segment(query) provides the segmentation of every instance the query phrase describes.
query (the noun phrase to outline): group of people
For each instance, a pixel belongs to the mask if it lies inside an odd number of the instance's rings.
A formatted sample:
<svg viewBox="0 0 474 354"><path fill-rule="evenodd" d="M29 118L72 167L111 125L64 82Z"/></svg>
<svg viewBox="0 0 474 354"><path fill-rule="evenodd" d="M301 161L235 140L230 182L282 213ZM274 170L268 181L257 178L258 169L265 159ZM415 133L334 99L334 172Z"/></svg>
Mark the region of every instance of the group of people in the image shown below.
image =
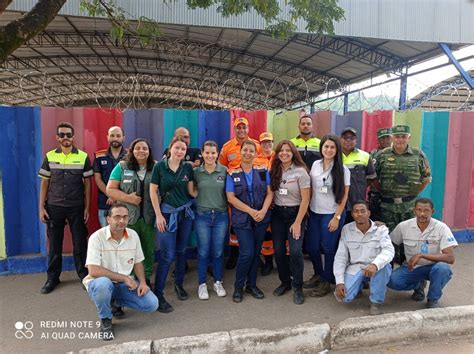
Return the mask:
<svg viewBox="0 0 474 354"><path fill-rule="evenodd" d="M177 128L162 160L154 161L150 143L144 139L135 139L127 150L123 148L124 133L121 127L111 127L108 132L109 149L97 151L92 166L85 152L74 147L74 127L68 123L59 123L55 134L60 147L47 153L39 173L42 178L39 205L40 219L46 223L50 243L46 283L40 291L44 294L51 293L59 283L64 226L67 220L71 227L76 270L102 321L101 332L103 339L113 339L112 318L124 316L123 307L146 311L172 312L173 308L164 295L168 274L174 261L174 289L179 300L186 300L189 296L183 285L186 268L186 250L193 227L197 237L198 298L208 300L207 274L210 267L213 279L212 289L219 298L227 295L223 282L224 250L230 233L235 236L229 257L236 266L232 300L239 304L247 294L259 300L266 296L257 285L257 273L263 243L268 241L273 249L280 283L272 293L278 297L293 289L293 302L298 305L305 302L303 289L311 289L309 296L322 297L333 291L337 301L349 302L359 295L364 287L370 288L370 315L381 314L387 286L396 290L415 290L411 298L424 301L426 281L430 282L427 307L439 307L442 290L452 276L453 250L457 244L449 228L443 223L433 218L434 208L432 200L417 196L432 179L428 162L422 151L409 145L410 127L401 125L378 130L379 148L369 154L357 148L357 130L348 127L338 136L329 133L320 140L314 136L313 119L305 114L299 120L299 135L293 139L280 141L273 150L273 135L268 132L262 133L257 141L249 138L249 121L243 117L233 120L235 137L225 144L220 152L215 141L205 141L201 150L189 147L190 137L187 128ZM99 190L99 220L102 227L90 236L88 246L86 223L89 217L91 182L93 175ZM303 281L304 253L308 254L315 274L308 280ZM150 290L156 248L159 249L153 291ZM394 260L401 265L392 272Z"/></svg>

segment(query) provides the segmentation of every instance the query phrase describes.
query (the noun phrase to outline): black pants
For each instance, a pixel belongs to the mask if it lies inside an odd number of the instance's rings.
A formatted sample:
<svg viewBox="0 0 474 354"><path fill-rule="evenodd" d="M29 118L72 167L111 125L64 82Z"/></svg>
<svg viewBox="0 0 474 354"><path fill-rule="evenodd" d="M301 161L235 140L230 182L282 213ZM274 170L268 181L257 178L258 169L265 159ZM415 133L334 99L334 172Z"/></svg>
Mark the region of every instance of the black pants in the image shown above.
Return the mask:
<svg viewBox="0 0 474 354"><path fill-rule="evenodd" d="M271 222L273 243L277 267L281 283L288 285L292 285L294 289L301 289L303 284L303 277L304 263L302 249L306 220L303 220L301 227L301 237L297 240L294 239L289 230L290 227L295 221L299 208L298 206L292 207L285 207L275 206L272 212L272 217ZM286 241L288 240L289 244L289 249L290 257L287 256Z"/></svg>
<svg viewBox="0 0 474 354"><path fill-rule="evenodd" d="M48 267L47 272L48 280L58 281L62 268L62 255L65 223L68 222L71 231L73 244L73 255L75 267L79 278L83 279L88 273L85 265L87 253L87 237L88 231L84 221L84 206L64 207L52 205L48 205L47 209L49 216L49 220L47 224L47 234L49 241Z"/></svg>

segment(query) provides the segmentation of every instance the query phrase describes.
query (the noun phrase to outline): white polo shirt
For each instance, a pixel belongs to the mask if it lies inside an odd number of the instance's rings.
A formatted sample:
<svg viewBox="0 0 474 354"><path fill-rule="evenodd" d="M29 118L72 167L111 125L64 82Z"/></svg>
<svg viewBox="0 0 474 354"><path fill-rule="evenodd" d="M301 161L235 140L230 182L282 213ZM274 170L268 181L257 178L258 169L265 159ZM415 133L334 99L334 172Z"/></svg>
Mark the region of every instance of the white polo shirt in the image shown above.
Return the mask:
<svg viewBox="0 0 474 354"><path fill-rule="evenodd" d="M440 254L443 249L454 246L455 248L458 244L449 227L441 221L431 218L430 223L422 233L417 224L416 217L402 222L391 232L390 236L394 244L399 245L403 242L407 262L415 255L422 252L421 248L424 243L427 246L428 254ZM415 267L433 264L434 262L422 258Z"/></svg>
<svg viewBox="0 0 474 354"><path fill-rule="evenodd" d="M332 190L332 185L333 183L331 173L333 162L325 172L323 169L323 159L314 162L311 169L310 176L311 178L312 194L310 205L310 210L315 213L320 214L332 214L336 212L338 204L336 203L334 194ZM343 166L344 176L344 186L350 186L350 170L345 166Z"/></svg>
<svg viewBox="0 0 474 354"><path fill-rule="evenodd" d="M110 231L110 227L106 226L98 230L90 236L88 243L86 266L91 265L101 266L113 272L128 276L131 276L134 265L143 261L144 257L138 234L134 230L127 228L124 233L124 237L119 241L113 239ZM89 283L95 278L89 275L82 280L87 289Z"/></svg>

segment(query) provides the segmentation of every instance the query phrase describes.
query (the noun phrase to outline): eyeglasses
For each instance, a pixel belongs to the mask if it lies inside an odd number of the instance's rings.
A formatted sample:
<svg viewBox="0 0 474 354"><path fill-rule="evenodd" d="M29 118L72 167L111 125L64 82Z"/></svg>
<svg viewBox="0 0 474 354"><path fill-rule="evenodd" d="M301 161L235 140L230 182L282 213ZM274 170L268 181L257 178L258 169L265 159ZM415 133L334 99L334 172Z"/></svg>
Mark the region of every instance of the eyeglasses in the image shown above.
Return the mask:
<svg viewBox="0 0 474 354"><path fill-rule="evenodd" d="M342 139L347 140L356 140L356 136L342 136Z"/></svg>
<svg viewBox="0 0 474 354"><path fill-rule="evenodd" d="M57 135L59 138L63 138L67 137L68 138L72 138L73 136L73 134L68 132L69 133L59 132L61 133L57 133Z"/></svg>

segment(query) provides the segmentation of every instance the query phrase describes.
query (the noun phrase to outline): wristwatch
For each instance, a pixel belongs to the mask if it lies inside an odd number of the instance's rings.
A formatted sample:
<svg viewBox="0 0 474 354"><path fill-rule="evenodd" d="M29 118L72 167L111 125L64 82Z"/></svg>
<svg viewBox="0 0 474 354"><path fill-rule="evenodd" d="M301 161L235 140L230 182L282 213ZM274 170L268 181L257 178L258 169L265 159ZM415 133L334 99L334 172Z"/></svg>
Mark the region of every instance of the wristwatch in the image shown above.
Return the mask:
<svg viewBox="0 0 474 354"><path fill-rule="evenodd" d="M341 218L341 216L339 215L335 215L335 218L338 220L342 219Z"/></svg>

